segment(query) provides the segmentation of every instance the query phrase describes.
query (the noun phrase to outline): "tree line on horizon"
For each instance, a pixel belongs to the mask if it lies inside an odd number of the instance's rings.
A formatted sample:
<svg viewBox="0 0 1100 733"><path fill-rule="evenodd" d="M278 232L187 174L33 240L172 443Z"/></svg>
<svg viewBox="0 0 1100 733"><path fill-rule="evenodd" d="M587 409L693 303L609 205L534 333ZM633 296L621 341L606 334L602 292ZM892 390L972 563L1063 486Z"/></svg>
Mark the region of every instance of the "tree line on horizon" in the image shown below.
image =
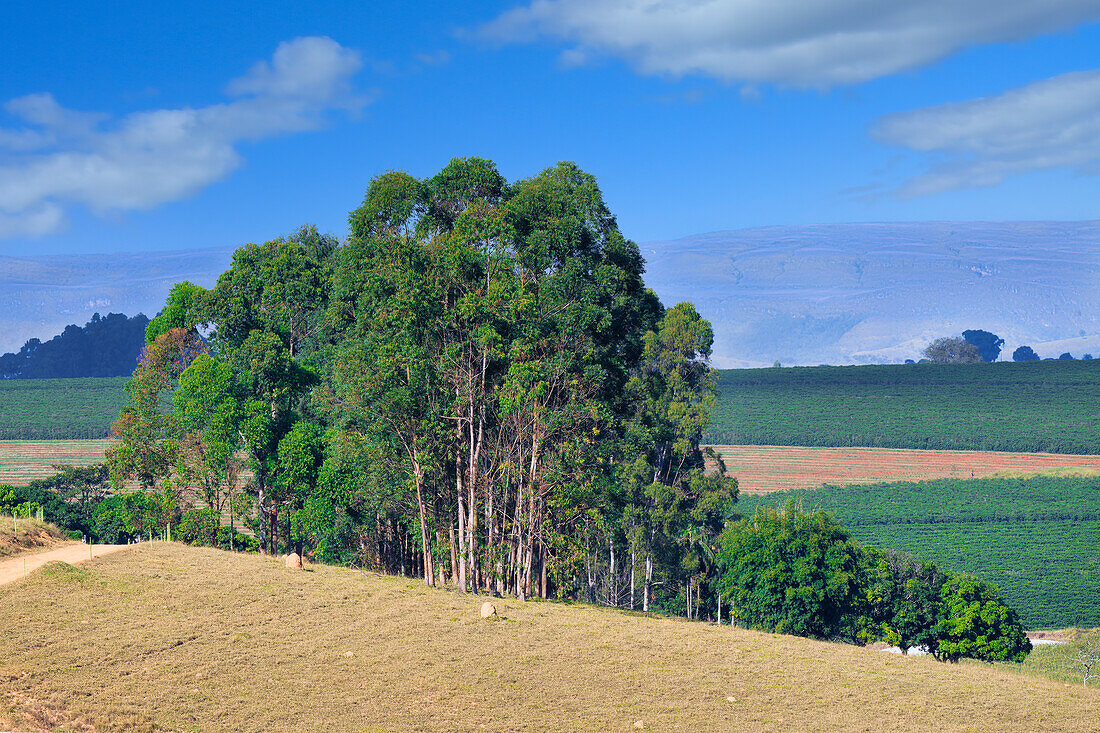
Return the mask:
<svg viewBox="0 0 1100 733"><path fill-rule="evenodd" d="M45 343L35 337L26 341L19 351L0 356L0 380L129 376L135 368L144 343L144 332L150 320L143 314L128 317L120 313L109 313L105 318L96 313L83 327L72 324Z"/></svg>
<svg viewBox="0 0 1100 733"><path fill-rule="evenodd" d="M942 337L936 339L922 350L923 361L945 364L992 362L998 361L1005 340L990 332L978 329L965 330L960 337ZM1021 345L1012 352L1013 362L1041 361L1041 357L1029 345ZM1056 360L1074 360L1073 355L1069 352L1063 352ZM1081 358L1090 361L1094 356L1090 353L1085 353ZM912 359L905 363L915 363Z"/></svg>

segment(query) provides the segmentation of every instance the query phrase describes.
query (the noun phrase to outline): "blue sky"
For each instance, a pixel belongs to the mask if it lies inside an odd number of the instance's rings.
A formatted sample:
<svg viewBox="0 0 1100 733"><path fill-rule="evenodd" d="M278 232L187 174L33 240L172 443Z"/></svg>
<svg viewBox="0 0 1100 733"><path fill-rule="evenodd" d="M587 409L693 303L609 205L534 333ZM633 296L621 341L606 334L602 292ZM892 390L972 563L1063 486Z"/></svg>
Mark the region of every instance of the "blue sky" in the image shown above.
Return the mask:
<svg viewBox="0 0 1100 733"><path fill-rule="evenodd" d="M573 160L597 177L623 231L638 242L762 225L866 221L1048 219L1095 219L1100 188L1100 0L808 0L794 4L762 0L548 0L472 3L404 2L72 2L4 3L0 17L0 255L218 248L269 239L309 221L340 236L371 177L392 168L430 176L454 156L488 156L510 180L531 175L559 160Z"/></svg>

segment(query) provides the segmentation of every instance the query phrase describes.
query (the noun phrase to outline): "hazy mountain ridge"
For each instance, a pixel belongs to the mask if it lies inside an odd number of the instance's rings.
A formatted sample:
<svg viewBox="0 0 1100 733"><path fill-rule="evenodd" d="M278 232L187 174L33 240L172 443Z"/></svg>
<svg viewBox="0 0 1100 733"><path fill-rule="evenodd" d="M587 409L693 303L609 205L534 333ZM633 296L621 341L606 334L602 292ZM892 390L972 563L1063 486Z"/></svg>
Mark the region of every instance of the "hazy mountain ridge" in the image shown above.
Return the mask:
<svg viewBox="0 0 1100 733"><path fill-rule="evenodd" d="M716 327L715 362L720 366L761 366L778 360L785 364L896 362L918 356L920 349L935 337L958 334L969 327L990 330L1006 339L1005 359L1020 344L1030 344L1043 356L1056 356L1064 351L1100 353L1100 222L949 222L862 224L774 227L712 233L641 245L647 261L647 282L667 304L689 299Z"/></svg>
<svg viewBox="0 0 1100 733"><path fill-rule="evenodd" d="M0 256L0 311L4 316L0 321L0 353L15 352L31 337L47 341L70 324L84 324L96 313L118 312L131 316L143 313L152 318L161 308L172 285L182 280L189 280L208 287L213 285L218 275L229 266L232 248L161 252L33 256Z"/></svg>
<svg viewBox="0 0 1100 733"><path fill-rule="evenodd" d="M724 367L793 364L898 362L915 356L931 339L975 327L993 331L1007 340L1003 359L1019 344L1030 344L1042 355L1100 353L1100 221L1083 222L954 222L855 224L773 227L711 233L640 245L647 262L646 281L668 305L688 299L715 325L715 364ZM232 248L146 253L0 257L0 352L17 351L28 338L49 339L71 323L84 324L95 312L156 315L173 283L187 279L209 288L230 263Z"/></svg>

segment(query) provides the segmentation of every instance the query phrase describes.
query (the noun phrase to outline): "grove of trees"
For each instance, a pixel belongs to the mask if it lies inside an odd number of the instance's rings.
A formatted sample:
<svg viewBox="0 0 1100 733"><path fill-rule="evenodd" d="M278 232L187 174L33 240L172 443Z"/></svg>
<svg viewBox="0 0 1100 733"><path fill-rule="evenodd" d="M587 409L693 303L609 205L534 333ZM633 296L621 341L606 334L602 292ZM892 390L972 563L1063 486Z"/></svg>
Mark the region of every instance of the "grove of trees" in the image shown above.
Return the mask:
<svg viewBox="0 0 1100 733"><path fill-rule="evenodd" d="M324 560L354 562L468 590L532 596L567 596L642 609L676 607L694 614L716 602L712 588L717 537L733 512L737 483L721 469L707 473L699 439L715 405L716 387L709 363L712 329L687 302L666 309L642 283L643 262L636 245L623 237L593 178L568 162L509 184L486 159L457 159L428 180L393 171L371 181L362 205L349 215L350 237L342 243L307 226L287 238L241 247L212 290L181 282L146 331L147 347L128 387L130 403L112 429L121 442L109 455L112 478L184 498L208 514L202 526L213 544L225 517L244 520L264 551L302 550Z"/></svg>
<svg viewBox="0 0 1100 733"><path fill-rule="evenodd" d="M974 363L984 361L978 347L962 338L956 337L941 337L930 343L922 352L925 359L934 363L943 364Z"/></svg>

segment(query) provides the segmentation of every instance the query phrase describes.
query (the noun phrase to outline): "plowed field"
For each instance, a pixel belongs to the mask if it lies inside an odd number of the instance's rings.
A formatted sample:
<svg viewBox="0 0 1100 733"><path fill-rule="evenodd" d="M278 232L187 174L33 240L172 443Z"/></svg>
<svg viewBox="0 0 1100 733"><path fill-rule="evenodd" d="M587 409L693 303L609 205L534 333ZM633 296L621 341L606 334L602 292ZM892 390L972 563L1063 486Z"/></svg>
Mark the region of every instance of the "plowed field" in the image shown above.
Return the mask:
<svg viewBox="0 0 1100 733"><path fill-rule="evenodd" d="M0 441L0 484L22 486L33 480L52 476L55 472L52 467L54 464L84 466L104 460L104 452L111 442L105 438L100 440L44 441Z"/></svg>
<svg viewBox="0 0 1100 733"><path fill-rule="evenodd" d="M879 482L944 478L979 478L999 474L1029 474L1072 469L1100 472L1100 456L1033 453L913 450L866 448L810 448L783 446L718 445L713 447L721 456L730 474L737 477L740 491L745 494L763 494L781 490L813 488L826 484L845 485Z"/></svg>

